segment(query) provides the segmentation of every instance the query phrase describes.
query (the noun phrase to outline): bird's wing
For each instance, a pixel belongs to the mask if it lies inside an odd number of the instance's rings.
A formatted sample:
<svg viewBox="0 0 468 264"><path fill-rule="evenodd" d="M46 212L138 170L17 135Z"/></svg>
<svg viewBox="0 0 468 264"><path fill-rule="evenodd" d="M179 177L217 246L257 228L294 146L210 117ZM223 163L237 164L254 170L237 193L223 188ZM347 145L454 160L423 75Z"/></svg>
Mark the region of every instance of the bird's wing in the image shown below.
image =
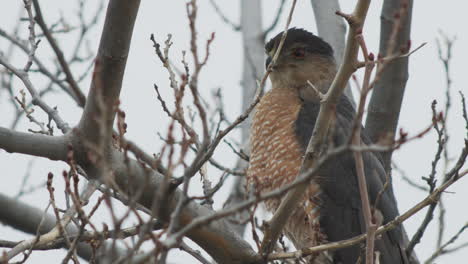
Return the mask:
<svg viewBox="0 0 468 264"><path fill-rule="evenodd" d="M320 210L320 227L326 235L329 241L337 241L353 237L365 233L365 225L362 215L362 210L354 159L351 152L347 152L332 159L324 165L318 173L322 178L318 179L322 192ZM387 178L379 154L364 152L363 157L370 201L373 205L378 194L382 189ZM337 146L347 144L355 114L354 108L344 95L337 106L335 125L333 130L333 144ZM381 251L381 264L397 263L403 263L400 252L400 247L402 239L402 230L400 226L383 235L376 243L376 250ZM296 136L305 150L311 135L320 107L318 103L305 101L296 122ZM377 207L383 216L384 224L392 220L398 215L398 211L392 188L390 184L381 197ZM360 246L356 246L334 251L335 263L355 263L360 253ZM363 129L362 134L362 141L368 144L370 143Z"/></svg>

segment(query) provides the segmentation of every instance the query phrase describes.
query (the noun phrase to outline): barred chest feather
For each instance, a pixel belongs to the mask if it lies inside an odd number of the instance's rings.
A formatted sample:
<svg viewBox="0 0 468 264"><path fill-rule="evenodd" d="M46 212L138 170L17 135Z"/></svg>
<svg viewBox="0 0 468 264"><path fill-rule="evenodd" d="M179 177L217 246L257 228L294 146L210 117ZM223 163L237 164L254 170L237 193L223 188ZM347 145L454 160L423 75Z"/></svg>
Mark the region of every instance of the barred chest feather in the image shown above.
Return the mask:
<svg viewBox="0 0 468 264"><path fill-rule="evenodd" d="M293 181L299 173L304 153L295 131L297 118L302 106L297 90L287 88L283 89L277 88L266 93L257 106L253 119L250 138L251 151L249 168L247 172L247 178L250 186L254 186L258 192L265 192L273 190ZM286 234L297 247L313 246L326 240L324 236L320 231L319 221L319 204L318 197L320 193L319 185L311 184L305 194L302 202L292 215L285 228ZM273 213L280 204L280 198L269 200L265 202L267 209Z"/></svg>

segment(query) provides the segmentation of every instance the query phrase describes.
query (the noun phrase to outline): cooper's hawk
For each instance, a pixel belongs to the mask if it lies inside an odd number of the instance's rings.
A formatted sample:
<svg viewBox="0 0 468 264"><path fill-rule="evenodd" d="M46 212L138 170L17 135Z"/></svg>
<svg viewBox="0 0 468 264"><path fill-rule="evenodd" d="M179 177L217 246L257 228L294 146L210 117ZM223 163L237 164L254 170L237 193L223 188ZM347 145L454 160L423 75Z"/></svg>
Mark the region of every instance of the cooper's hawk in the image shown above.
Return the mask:
<svg viewBox="0 0 468 264"><path fill-rule="evenodd" d="M302 29L289 29L283 48L270 75L272 89L265 94L257 106L251 130L251 149L250 164L247 174L248 182L253 185L261 192L273 190L294 180L297 175L320 108L320 103L317 94L306 81L310 81L320 92L326 92L336 73L336 67L331 46L318 37ZM343 240L365 233L365 224L363 220L354 159L352 153L348 152L332 159L319 170L298 208L292 208L293 212L285 227L284 233L298 249L328 242ZM336 118L332 129L331 144L335 146L346 144L350 134L355 111L347 98L343 95L336 108ZM378 238L376 242L376 251L380 251L380 264L405 263L401 248L403 232L400 226ZM387 178L378 154L365 152L363 156L370 200L373 204ZM313 263L344 263L355 264L362 252L362 246L354 246L313 257L309 261ZM399 214L391 186L381 196L379 204L375 205L384 224L395 218ZM267 67L280 42L282 32L266 43ZM266 201L266 208L273 213L278 207L280 199ZM363 130L362 141L366 144L370 143Z"/></svg>

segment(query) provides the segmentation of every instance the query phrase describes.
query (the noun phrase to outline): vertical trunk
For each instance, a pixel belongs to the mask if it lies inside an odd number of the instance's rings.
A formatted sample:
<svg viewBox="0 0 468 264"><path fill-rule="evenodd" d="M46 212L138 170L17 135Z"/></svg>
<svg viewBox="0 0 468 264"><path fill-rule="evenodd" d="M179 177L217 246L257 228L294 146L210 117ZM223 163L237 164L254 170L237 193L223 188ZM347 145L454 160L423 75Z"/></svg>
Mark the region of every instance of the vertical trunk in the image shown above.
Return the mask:
<svg viewBox="0 0 468 264"><path fill-rule="evenodd" d="M255 92L257 87L257 81L262 77L264 70L264 43L262 25L261 1L243 0L241 2L241 27L243 42L243 71L241 84L243 93L242 100L242 112L250 105L252 100L255 96ZM248 142L251 120L250 116L242 125L241 129L243 144Z"/></svg>
<svg viewBox="0 0 468 264"><path fill-rule="evenodd" d="M379 138L388 136L394 139L398 123L400 112L408 75L408 57L404 57L393 61L388 64L374 88L368 108L368 114L365 125L366 131L373 142L379 141ZM395 41L395 52L399 52L399 47L408 45L410 38L413 0L384 0L381 14L381 27L379 53L384 56L388 55L389 42L394 25L394 15L399 11L403 4L407 3L407 13L402 19L401 27L397 34ZM381 153L383 158L384 166L387 173L391 173L391 167L392 151ZM419 263L416 255L413 250L412 256L408 256L410 263ZM404 236L406 246L409 241L405 231Z"/></svg>
<svg viewBox="0 0 468 264"><path fill-rule="evenodd" d="M390 62L382 74L380 79L375 85L368 109L368 114L365 126L367 131L373 142L376 142L379 138L389 136L393 139L397 128L400 111L408 75L408 57L404 57ZM394 52L398 52L401 46L406 46L410 38L412 8L413 0L400 0L396 1L390 0L384 0L381 16L381 31L379 53L384 56L387 55L390 37L393 29L394 21L394 16L400 9L403 3L408 3L407 15L401 18L402 20L401 28L397 34L395 48ZM389 172L391 168L391 161L392 151L382 153L386 171Z"/></svg>

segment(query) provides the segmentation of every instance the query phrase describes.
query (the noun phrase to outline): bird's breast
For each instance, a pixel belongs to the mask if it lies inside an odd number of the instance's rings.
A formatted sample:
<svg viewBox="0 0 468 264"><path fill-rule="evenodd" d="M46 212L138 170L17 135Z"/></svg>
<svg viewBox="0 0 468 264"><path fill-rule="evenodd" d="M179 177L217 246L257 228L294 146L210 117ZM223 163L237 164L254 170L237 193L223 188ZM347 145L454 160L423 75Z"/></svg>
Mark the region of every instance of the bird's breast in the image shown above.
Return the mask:
<svg viewBox="0 0 468 264"><path fill-rule="evenodd" d="M305 149L300 145L297 127L297 121L303 104L299 97L297 90L289 89L273 89L265 95L257 106L253 119L250 139L251 151L249 168L247 172L248 185L254 185L256 190L261 193L276 189L293 181L299 173ZM293 212L285 227L285 233L298 248L316 245L325 238L320 230L319 220L320 214L320 202L318 198L320 194L320 186L312 181L308 187L301 202ZM274 212L278 207L280 202L280 198L267 200L265 204L268 210Z"/></svg>
<svg viewBox="0 0 468 264"><path fill-rule="evenodd" d="M301 165L304 152L298 139L295 128L299 113L302 107L302 102L299 97L297 90L291 89L274 89L265 94L257 106L255 114L253 118L250 140L251 151L249 168L247 172L248 182L256 186L256 190L261 192L273 190L293 181L298 175ZM311 184L304 198L304 202L302 206L309 207L311 213L314 209L314 201L312 201L317 195L319 190L318 186ZM279 200L273 200L266 203L268 209L274 211L279 204Z"/></svg>
<svg viewBox="0 0 468 264"><path fill-rule="evenodd" d="M270 190L279 187L295 178L298 172L301 164L302 154L294 132L294 125L301 107L301 101L295 92L290 89L274 89L265 94L257 106L253 119L250 138L251 152L250 164L248 172L249 181L253 182L256 186L258 190Z"/></svg>

